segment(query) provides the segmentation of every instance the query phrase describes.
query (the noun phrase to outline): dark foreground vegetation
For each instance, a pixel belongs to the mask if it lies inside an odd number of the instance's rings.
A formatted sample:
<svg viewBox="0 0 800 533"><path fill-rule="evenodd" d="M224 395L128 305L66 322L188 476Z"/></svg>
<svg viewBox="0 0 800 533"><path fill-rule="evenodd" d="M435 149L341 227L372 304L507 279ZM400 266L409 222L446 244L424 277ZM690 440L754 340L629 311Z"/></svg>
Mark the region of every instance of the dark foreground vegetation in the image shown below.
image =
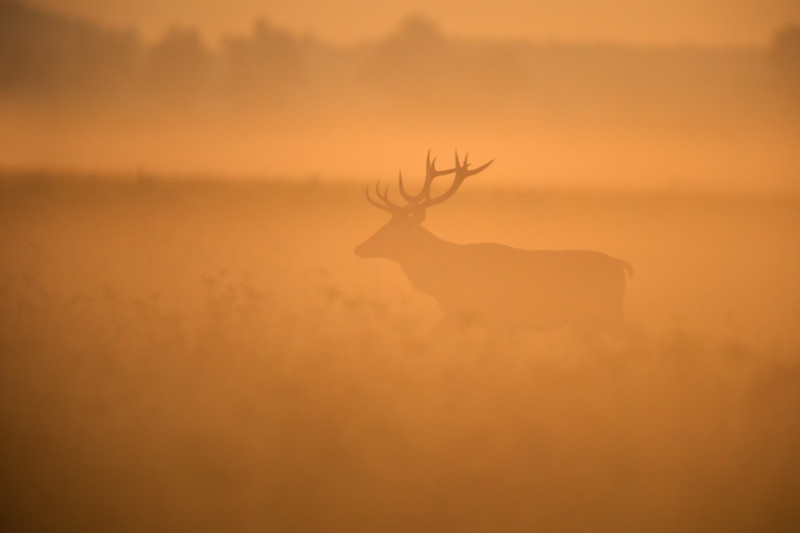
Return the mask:
<svg viewBox="0 0 800 533"><path fill-rule="evenodd" d="M628 293L629 338L587 343L566 331L553 334L524 333L498 342L476 329L440 338L428 335L438 317L434 303L412 290L394 264L357 260L351 249L384 222L350 186L91 179L5 178L0 185L0 517L5 531L587 531L794 531L800 527L800 422L800 297L798 284L800 216L796 200L666 195L613 196L501 191L466 192L425 223L434 232L458 242L493 240L528 248L592 248L627 258L637 268Z"/></svg>

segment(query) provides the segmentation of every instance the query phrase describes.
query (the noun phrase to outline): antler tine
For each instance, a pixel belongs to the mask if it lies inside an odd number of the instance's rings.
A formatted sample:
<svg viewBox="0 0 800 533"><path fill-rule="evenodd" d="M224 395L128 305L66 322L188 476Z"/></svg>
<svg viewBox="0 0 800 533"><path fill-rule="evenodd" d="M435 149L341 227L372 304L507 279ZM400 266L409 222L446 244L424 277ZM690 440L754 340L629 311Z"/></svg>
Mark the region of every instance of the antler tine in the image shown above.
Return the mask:
<svg viewBox="0 0 800 533"><path fill-rule="evenodd" d="M453 170L455 173L455 177L450 187L444 193L437 197L433 198L428 197L426 201L422 205L426 208L443 202L449 198L455 193L466 178L482 171L492 164L493 160L490 161L473 170L468 170L468 154L465 155L463 163L460 162L457 151L455 153L455 162L456 166Z"/></svg>
<svg viewBox="0 0 800 533"><path fill-rule="evenodd" d="M487 168L487 167L493 163L493 160L490 160L490 161L486 163L475 169L466 171L466 175L463 177L467 177L478 173L482 171Z"/></svg>
<svg viewBox="0 0 800 533"><path fill-rule="evenodd" d="M366 185L365 192L366 198L370 204L380 209L393 213L394 211L389 207L380 203L375 201L370 195L369 191L370 187Z"/></svg>
<svg viewBox="0 0 800 533"><path fill-rule="evenodd" d="M410 194L405 190L401 172L399 173L398 180L399 190L404 199L411 205L415 205L425 200L430 198L430 188L434 178L455 172L457 168L438 170L435 168L436 158L431 159L429 148L426 157L426 174L424 183L419 193L415 195Z"/></svg>
<svg viewBox="0 0 800 533"><path fill-rule="evenodd" d="M469 164L468 159L469 155L467 152L465 155L462 163L459 162L458 154L456 149L455 154L456 170L462 170L466 171L465 177L476 174L487 167L494 161L492 160L478 168L474 170L468 170Z"/></svg>
<svg viewBox="0 0 800 533"><path fill-rule="evenodd" d="M378 197L383 203L378 202L373 199L372 198L369 192L369 186L366 187L366 198L371 204L379 208L394 214L403 211L404 208L393 203L388 197L388 184L385 188L382 194L380 190L380 181L377 181L375 187L375 191Z"/></svg>
<svg viewBox="0 0 800 533"><path fill-rule="evenodd" d="M379 187L380 181L376 182L376 193L380 200L384 202L386 206L391 208L395 210L401 210L404 208L395 204L388 198L388 194L389 186L387 183L382 194Z"/></svg>
<svg viewBox="0 0 800 533"><path fill-rule="evenodd" d="M431 177L431 181L435 177L452 173L456 171L457 165L453 168L440 170L436 170L435 165L436 159L435 156L429 165L426 174L426 178L430 173Z"/></svg>
<svg viewBox="0 0 800 533"><path fill-rule="evenodd" d="M409 204L415 203L417 197L411 195L406 192L404 188L402 175L402 171L400 169L398 176L398 188L401 195Z"/></svg>
<svg viewBox="0 0 800 533"><path fill-rule="evenodd" d="M444 202L455 193L466 178L482 171L492 164L492 160L472 170L469 170L468 153L464 156L463 163L455 150L455 167L447 169L437 170L435 166L436 158L431 159L429 149L426 158L426 176L422 188L418 194L412 195L405 190L401 170L398 174L398 190L408 205L397 205L388 198L389 187L387 184L381 192L380 181L375 183L375 192L379 201L374 200L370 194L369 185L366 190L366 199L374 206L394 214L405 212L418 208L424 208ZM443 194L432 198L430 190L433 181L436 177L452 173L456 173L451 185Z"/></svg>

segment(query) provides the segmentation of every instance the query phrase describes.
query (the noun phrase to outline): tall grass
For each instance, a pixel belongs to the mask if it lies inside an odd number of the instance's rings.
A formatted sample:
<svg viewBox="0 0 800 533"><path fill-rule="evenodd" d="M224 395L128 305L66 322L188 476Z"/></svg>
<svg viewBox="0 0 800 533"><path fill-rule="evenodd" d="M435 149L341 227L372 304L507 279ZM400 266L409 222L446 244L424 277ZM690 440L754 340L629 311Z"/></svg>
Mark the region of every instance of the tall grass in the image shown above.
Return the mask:
<svg viewBox="0 0 800 533"><path fill-rule="evenodd" d="M454 240L499 240L524 247L595 247L629 259L638 270L630 283L628 309L632 332L628 339L588 343L567 331L550 334L521 332L513 339L496 340L476 328L439 337L429 334L438 319L434 302L414 292L391 264L360 262L350 250L382 222L350 187L193 182L11 181L0 191L0 413L3 520L10 531L786 531L799 527L800 366L795 325L800 305L794 271L798 252L785 245L798 236L800 217L787 201L721 199L488 194L469 196L431 217L430 229Z"/></svg>

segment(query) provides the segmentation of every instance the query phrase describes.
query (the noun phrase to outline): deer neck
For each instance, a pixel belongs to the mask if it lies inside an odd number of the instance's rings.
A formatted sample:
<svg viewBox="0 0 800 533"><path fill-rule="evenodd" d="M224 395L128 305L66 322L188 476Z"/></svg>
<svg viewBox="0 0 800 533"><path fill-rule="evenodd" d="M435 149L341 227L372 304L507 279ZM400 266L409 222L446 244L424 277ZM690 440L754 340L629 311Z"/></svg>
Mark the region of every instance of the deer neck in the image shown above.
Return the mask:
<svg viewBox="0 0 800 533"><path fill-rule="evenodd" d="M419 228L423 230L416 234L412 242L402 250L395 259L416 289L428 292L429 281L433 278L438 278L452 260L452 251L460 245L443 240L423 228Z"/></svg>

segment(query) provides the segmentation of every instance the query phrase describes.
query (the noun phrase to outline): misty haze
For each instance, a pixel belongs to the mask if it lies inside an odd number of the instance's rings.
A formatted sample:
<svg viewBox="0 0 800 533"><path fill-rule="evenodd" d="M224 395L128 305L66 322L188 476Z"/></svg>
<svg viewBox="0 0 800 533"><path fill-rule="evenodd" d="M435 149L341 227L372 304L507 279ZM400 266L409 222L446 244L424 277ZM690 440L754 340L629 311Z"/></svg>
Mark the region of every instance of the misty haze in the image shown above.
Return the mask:
<svg viewBox="0 0 800 533"><path fill-rule="evenodd" d="M451 25L434 0L430 15L413 2L384 30L394 2L335 18L315 0L271 8L246 1L197 3L176 24L156 17L170 3L0 0L0 527L4 531L665 531L800 531L800 419L800 18L796 10L701 0L696 11L677 1L659 27L656 9L614 22L582 1L573 21L534 3L517 13L501 0L491 17L470 1ZM553 30L519 37L538 9ZM277 15L309 10L308 26L285 23ZM245 10L249 27L230 28ZM752 22L731 19L731 12L752 14Z"/></svg>

